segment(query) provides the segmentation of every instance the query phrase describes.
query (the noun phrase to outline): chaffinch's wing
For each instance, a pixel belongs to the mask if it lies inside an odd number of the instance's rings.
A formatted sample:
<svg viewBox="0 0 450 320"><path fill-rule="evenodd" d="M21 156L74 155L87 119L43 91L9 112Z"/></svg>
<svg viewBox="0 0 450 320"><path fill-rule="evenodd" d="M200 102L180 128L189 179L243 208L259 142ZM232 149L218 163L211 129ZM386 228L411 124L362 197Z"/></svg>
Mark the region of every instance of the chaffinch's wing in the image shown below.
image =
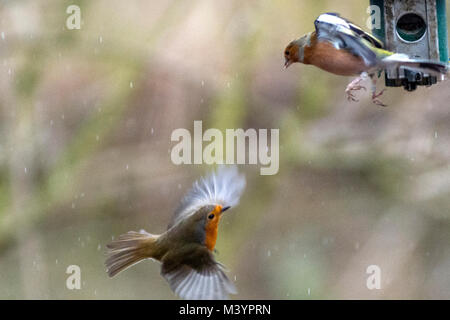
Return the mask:
<svg viewBox="0 0 450 320"><path fill-rule="evenodd" d="M319 41L327 41L333 44L338 49L348 50L350 52L355 55L360 56L368 67L374 66L378 63L379 59L385 57L385 50L383 50L383 43L351 22L341 17L335 13L324 13L317 18L315 22L316 33Z"/></svg>
<svg viewBox="0 0 450 320"><path fill-rule="evenodd" d="M358 26L354 24L350 21L342 17L337 13L324 13L317 18L315 23L317 28L317 24L324 23L334 24L338 26L342 26L343 28L351 30L355 35L364 39L369 42L373 46L377 48L384 49L384 44L378 39L371 34L366 32Z"/></svg>

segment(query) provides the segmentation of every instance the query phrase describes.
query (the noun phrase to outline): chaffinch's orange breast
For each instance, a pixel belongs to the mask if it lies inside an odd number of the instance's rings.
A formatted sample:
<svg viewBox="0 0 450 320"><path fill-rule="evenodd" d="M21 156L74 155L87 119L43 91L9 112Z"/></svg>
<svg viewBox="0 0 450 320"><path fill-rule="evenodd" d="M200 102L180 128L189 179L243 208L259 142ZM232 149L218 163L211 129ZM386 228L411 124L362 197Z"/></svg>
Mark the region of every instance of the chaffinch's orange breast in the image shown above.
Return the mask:
<svg viewBox="0 0 450 320"><path fill-rule="evenodd" d="M311 64L324 70L331 73L338 74L336 75L351 76L358 75L367 69L367 68L362 58L354 55L348 51L343 49L337 49L330 43L326 41L318 41L315 39L311 42L311 46L305 46L304 51L304 59L303 63L307 64Z"/></svg>

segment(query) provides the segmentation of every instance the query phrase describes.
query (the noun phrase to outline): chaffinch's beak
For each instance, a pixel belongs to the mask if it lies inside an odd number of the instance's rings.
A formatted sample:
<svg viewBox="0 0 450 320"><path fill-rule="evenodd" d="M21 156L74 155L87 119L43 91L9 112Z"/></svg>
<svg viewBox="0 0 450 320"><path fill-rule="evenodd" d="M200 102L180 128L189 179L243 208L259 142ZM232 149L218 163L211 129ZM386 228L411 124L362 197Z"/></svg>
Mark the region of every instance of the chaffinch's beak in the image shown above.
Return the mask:
<svg viewBox="0 0 450 320"><path fill-rule="evenodd" d="M294 62L291 60L287 59L285 60L284 69L286 69Z"/></svg>

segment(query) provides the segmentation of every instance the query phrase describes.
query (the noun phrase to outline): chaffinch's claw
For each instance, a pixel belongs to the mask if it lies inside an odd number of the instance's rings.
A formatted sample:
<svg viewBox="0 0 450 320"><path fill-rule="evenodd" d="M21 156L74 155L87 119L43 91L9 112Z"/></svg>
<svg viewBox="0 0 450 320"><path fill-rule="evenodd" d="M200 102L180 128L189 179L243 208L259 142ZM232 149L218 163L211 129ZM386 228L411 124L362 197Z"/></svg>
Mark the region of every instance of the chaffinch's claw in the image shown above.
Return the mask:
<svg viewBox="0 0 450 320"><path fill-rule="evenodd" d="M384 89L379 92L380 93L373 92L372 97L372 102L377 105L383 107L387 107L387 105L381 102L378 98L379 97L387 90L385 89Z"/></svg>
<svg viewBox="0 0 450 320"><path fill-rule="evenodd" d="M354 91L358 91L362 89L365 91L366 91L366 87L365 87L361 85L360 84L363 79L361 76L352 81L347 87L345 91L347 98L348 101L358 102L359 101L352 92Z"/></svg>

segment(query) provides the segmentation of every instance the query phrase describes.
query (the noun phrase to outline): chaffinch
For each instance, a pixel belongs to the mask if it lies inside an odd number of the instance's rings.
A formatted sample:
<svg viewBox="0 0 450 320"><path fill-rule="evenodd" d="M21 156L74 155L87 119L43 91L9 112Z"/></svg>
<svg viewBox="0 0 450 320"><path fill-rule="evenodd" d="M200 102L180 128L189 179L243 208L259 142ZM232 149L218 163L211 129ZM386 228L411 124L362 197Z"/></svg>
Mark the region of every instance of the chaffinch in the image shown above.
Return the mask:
<svg viewBox="0 0 450 320"><path fill-rule="evenodd" d="M352 92L362 89L366 90L365 86L360 85L361 81L368 76L371 78L372 98L373 103L381 106L385 106L378 98L385 90L376 93L376 81L383 69L403 66L413 70L435 75L446 74L448 65L431 61L412 59L406 55L385 50L382 42L356 25L334 13L324 13L315 20L315 30L290 43L286 48L284 53L285 59L285 68L296 62L313 65L336 75L351 76L360 75L348 85L345 91L348 101L358 101Z"/></svg>

